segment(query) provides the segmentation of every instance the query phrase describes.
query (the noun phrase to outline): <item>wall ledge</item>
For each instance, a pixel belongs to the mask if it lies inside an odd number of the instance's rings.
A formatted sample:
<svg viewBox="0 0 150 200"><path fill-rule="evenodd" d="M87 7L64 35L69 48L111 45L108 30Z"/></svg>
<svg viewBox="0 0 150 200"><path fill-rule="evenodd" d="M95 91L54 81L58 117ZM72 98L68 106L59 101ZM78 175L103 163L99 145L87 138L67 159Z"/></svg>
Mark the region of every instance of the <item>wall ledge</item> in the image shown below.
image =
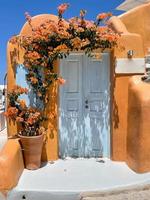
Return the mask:
<svg viewBox="0 0 150 200"><path fill-rule="evenodd" d="M118 74L144 74L145 72L145 59L143 58L135 58L131 59L125 58L117 58L116 63L115 73Z"/></svg>

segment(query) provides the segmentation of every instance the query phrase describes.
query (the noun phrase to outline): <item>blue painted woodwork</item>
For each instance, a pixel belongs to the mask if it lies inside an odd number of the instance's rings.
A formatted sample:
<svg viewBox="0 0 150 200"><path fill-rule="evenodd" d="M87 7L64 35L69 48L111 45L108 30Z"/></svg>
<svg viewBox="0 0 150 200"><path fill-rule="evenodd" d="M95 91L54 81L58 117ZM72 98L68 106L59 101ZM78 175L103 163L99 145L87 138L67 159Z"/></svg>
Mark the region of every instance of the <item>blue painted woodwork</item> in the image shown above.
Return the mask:
<svg viewBox="0 0 150 200"><path fill-rule="evenodd" d="M74 157L100 157L98 156L109 157L110 155L110 121L109 123L110 103L110 58L108 53L102 53L102 59L98 59L81 54L70 54L67 59L63 59L60 63L60 73L66 80L66 84L60 88L59 125L59 139L60 157L65 157L69 156Z"/></svg>

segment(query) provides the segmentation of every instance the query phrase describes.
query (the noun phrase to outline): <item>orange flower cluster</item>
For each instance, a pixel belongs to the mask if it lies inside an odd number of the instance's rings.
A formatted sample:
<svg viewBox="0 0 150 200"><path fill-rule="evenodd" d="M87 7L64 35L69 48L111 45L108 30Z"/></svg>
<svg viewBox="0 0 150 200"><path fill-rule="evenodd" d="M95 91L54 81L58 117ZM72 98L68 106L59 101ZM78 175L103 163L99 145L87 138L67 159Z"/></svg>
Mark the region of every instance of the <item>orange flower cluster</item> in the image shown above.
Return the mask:
<svg viewBox="0 0 150 200"><path fill-rule="evenodd" d="M34 113L30 113L29 118L28 116L27 123L30 125L32 125L38 121L41 114L39 113L41 112L36 112Z"/></svg>
<svg viewBox="0 0 150 200"><path fill-rule="evenodd" d="M68 47L64 44L57 46L54 50L56 53L58 51L59 53L59 51L63 52L67 52L68 51Z"/></svg>
<svg viewBox="0 0 150 200"><path fill-rule="evenodd" d="M109 41L112 45L112 43L116 43L119 38L119 34L117 34L110 29L109 27L105 26L101 26L97 28L97 34L99 35L98 39L98 41L100 37L101 41Z"/></svg>
<svg viewBox="0 0 150 200"><path fill-rule="evenodd" d="M94 21L85 20L86 24L86 28L89 29L90 29L94 28L95 30L95 26Z"/></svg>
<svg viewBox="0 0 150 200"><path fill-rule="evenodd" d="M101 13L97 15L97 20L103 20L107 18L108 17L112 16L112 13Z"/></svg>
<svg viewBox="0 0 150 200"><path fill-rule="evenodd" d="M12 119L15 119L18 113L18 109L15 107L8 107L7 112L4 113L5 116Z"/></svg>
<svg viewBox="0 0 150 200"><path fill-rule="evenodd" d="M11 37L11 39L9 41L10 43L15 44L17 43L19 38L17 37L19 36L15 36Z"/></svg>
<svg viewBox="0 0 150 200"><path fill-rule="evenodd" d="M38 83L38 79L34 77L30 77L30 80L32 84L37 84Z"/></svg>
<svg viewBox="0 0 150 200"><path fill-rule="evenodd" d="M26 59L28 59L33 60L33 61L41 58L40 54L36 51L28 51L26 54Z"/></svg>
<svg viewBox="0 0 150 200"><path fill-rule="evenodd" d="M26 88L22 88L21 86L15 85L11 92L14 94L20 95L25 93L26 95L28 93L28 89Z"/></svg>
<svg viewBox="0 0 150 200"><path fill-rule="evenodd" d="M118 40L119 36L120 35L112 34L105 34L103 38L104 40L108 40L110 42L116 42Z"/></svg>
<svg viewBox="0 0 150 200"><path fill-rule="evenodd" d="M21 117L16 117L16 122L24 122L24 119Z"/></svg>
<svg viewBox="0 0 150 200"><path fill-rule="evenodd" d="M81 39L78 37L74 38L71 40L71 42L75 49L77 49L77 50L81 48Z"/></svg>
<svg viewBox="0 0 150 200"><path fill-rule="evenodd" d="M84 28L96 30L96 25L95 27L94 21L87 20L78 18L76 17L72 17L74 18L69 19L70 26L77 30L77 32L83 32L86 30Z"/></svg>
<svg viewBox="0 0 150 200"><path fill-rule="evenodd" d="M26 109L27 108L25 100L19 99L17 101L22 109Z"/></svg>
<svg viewBox="0 0 150 200"><path fill-rule="evenodd" d="M58 9L58 13L62 15L67 9L68 9L69 5L68 3L64 3L60 5L59 5L57 9Z"/></svg>
<svg viewBox="0 0 150 200"><path fill-rule="evenodd" d="M57 79L59 84L62 85L64 85L66 82L66 80L61 77L58 77Z"/></svg>
<svg viewBox="0 0 150 200"><path fill-rule="evenodd" d="M45 22L40 25L40 26L35 28L33 34L33 38L31 38L35 41L39 40L43 40L48 41L49 37L49 35L56 34L58 33L58 26L54 21L50 20L46 20Z"/></svg>

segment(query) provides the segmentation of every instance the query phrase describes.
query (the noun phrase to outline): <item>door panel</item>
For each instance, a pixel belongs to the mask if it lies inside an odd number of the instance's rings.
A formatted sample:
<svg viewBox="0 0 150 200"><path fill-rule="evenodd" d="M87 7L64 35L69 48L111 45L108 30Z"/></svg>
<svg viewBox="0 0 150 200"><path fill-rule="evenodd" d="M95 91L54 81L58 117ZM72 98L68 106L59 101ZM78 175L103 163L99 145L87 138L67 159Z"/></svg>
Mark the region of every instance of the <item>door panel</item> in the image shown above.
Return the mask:
<svg viewBox="0 0 150 200"><path fill-rule="evenodd" d="M82 117L82 98L81 100L82 92L82 56L80 56L70 55L69 58L62 60L60 66L60 74L67 80L65 85L61 87L60 88L60 111L59 109L60 116L59 120L60 138L60 153L61 157L71 156L73 157L77 157L82 155L84 153L81 151L82 141L79 139L84 137L82 135L83 132L81 123Z"/></svg>
<svg viewBox="0 0 150 200"><path fill-rule="evenodd" d="M110 63L109 54L103 54L102 60L99 60L91 58L85 56L84 59L84 63L83 67L86 75L84 79L84 93L85 103L87 99L89 103L85 105L84 108L83 115L84 121L85 139L86 137L85 144L85 157L88 157L109 156L109 134L110 130L109 125L109 87L110 89L109 80L109 69Z"/></svg>
<svg viewBox="0 0 150 200"><path fill-rule="evenodd" d="M90 157L109 156L109 64L109 54L103 54L103 59L101 60L90 58L84 55L75 55L71 54L68 58L61 61L60 68L60 73L67 81L65 86L60 87L60 115L59 119L60 145L60 156L63 157L69 156L74 157Z"/></svg>

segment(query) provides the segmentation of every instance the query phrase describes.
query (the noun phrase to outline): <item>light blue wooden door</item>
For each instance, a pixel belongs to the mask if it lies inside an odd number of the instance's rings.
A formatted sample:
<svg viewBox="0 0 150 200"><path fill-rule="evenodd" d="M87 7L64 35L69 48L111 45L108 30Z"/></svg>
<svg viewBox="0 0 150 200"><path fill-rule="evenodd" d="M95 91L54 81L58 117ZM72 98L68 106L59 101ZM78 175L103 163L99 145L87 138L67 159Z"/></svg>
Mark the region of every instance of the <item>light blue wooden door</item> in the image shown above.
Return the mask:
<svg viewBox="0 0 150 200"><path fill-rule="evenodd" d="M109 54L103 54L102 60L90 58L82 54L71 54L67 59L63 59L60 63L60 74L67 80L65 85L60 87L60 106L59 110L60 114L59 121L59 141L60 157L97 157L102 156L109 157L109 118L109 83L110 78L109 71L110 63Z"/></svg>

